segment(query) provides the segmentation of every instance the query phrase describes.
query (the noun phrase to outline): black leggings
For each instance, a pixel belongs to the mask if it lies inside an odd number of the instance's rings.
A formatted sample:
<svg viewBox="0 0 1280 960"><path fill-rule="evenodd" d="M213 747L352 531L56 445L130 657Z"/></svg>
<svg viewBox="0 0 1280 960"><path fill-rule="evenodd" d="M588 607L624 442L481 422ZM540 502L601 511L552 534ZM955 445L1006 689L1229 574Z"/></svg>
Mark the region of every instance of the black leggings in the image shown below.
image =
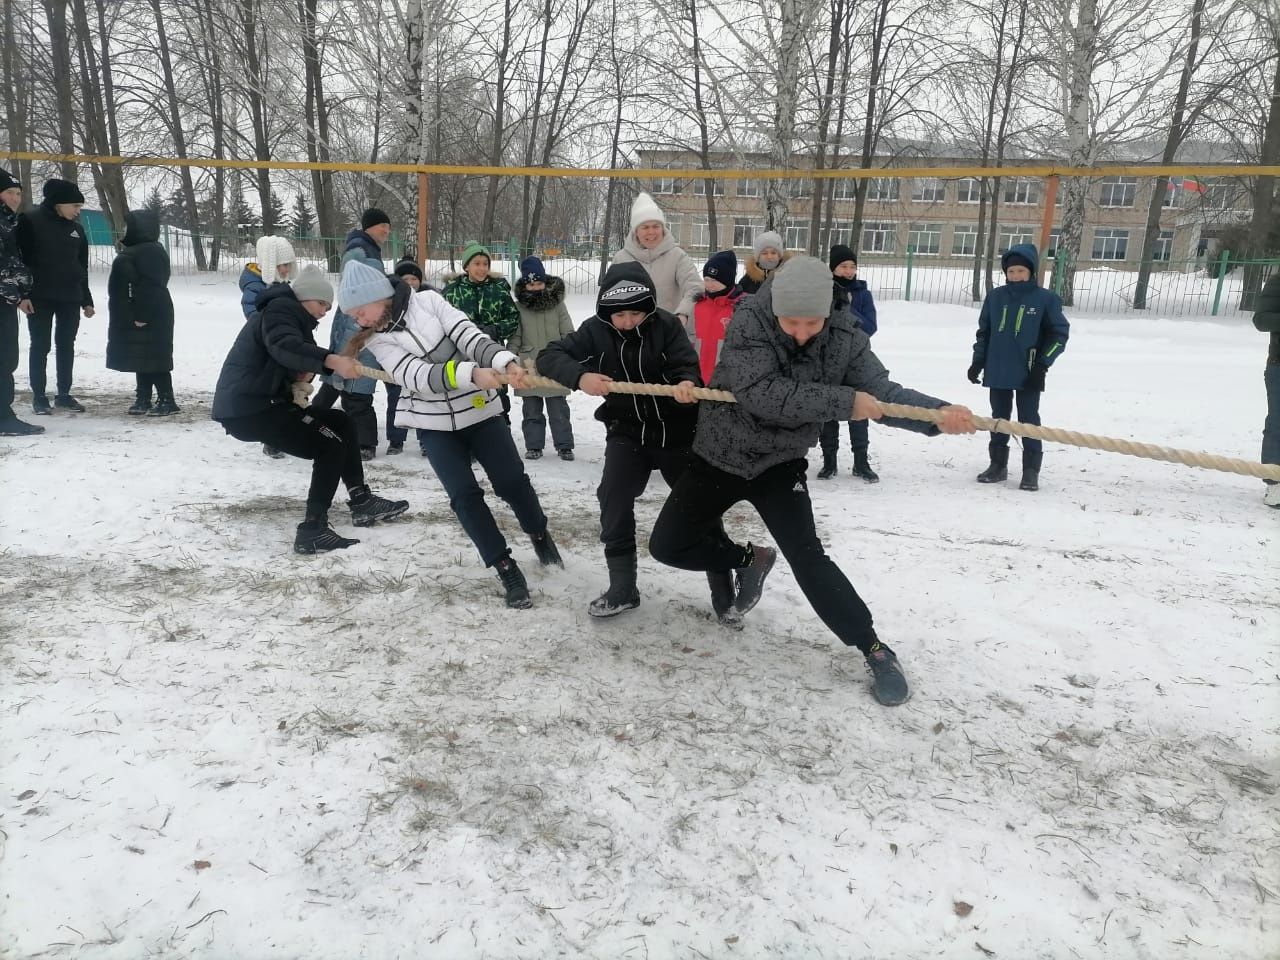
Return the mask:
<svg viewBox="0 0 1280 960"><path fill-rule="evenodd" d="M307 518L314 518L324 514L331 505L340 479L349 490L364 483L363 465L354 425L350 417L341 411L299 407L291 403L280 403L259 414L221 421L227 433L239 440L264 443L292 456L313 461L312 477L307 499Z"/></svg>

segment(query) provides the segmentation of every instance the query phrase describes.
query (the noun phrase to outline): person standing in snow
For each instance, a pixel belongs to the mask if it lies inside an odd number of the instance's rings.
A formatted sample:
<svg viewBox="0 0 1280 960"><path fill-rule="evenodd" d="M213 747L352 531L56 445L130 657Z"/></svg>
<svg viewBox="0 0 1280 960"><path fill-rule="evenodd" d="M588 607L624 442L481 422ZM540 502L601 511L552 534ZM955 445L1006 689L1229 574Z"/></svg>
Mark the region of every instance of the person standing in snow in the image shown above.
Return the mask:
<svg viewBox="0 0 1280 960"><path fill-rule="evenodd" d="M806 479L806 453L815 443L823 421L882 417L880 401L911 404L943 411L942 424L886 419L887 424L927 434L974 432L971 410L894 384L848 312L832 310L830 268L813 257L795 257L753 297L745 298L736 311L710 387L733 391L737 403L700 403L691 464L676 484L658 518L650 542L650 552L657 561L680 569L708 571L714 612L730 626L737 624L758 602L778 551L770 547L730 541L720 521L727 510L740 501L752 503L788 561L801 591L819 617L841 641L863 653L873 677L873 693L886 706L905 702L910 690L893 651L879 640L868 608L818 539Z"/></svg>
<svg viewBox="0 0 1280 960"><path fill-rule="evenodd" d="M292 285L274 284L258 298L258 312L245 323L226 357L215 388L212 416L230 435L241 441L267 443L291 456L314 461L304 520L297 527L293 550L302 555L352 547L360 541L338 535L329 525L328 514L340 480L347 487L353 525L368 526L400 516L408 509L408 501L393 501L377 496L366 485L355 427L349 417L341 411L299 407L293 400L293 383L330 372L357 376L355 359L331 353L316 345L313 332L334 301L333 287L317 267L307 266Z"/></svg>
<svg viewBox="0 0 1280 960"><path fill-rule="evenodd" d="M462 253L462 273L447 282L443 291L444 299L467 316L483 333L497 343L504 344L519 329L520 313L511 295L511 289L506 279L491 272L491 257L488 250L478 242L467 246ZM499 392L503 419L509 426L511 402L508 391L504 385Z"/></svg>
<svg viewBox="0 0 1280 960"><path fill-rule="evenodd" d="M744 269L744 275L738 286L744 294L756 294L763 284L790 256L785 251L783 238L775 231L764 231L756 236L753 243L753 256L748 256Z"/></svg>
<svg viewBox="0 0 1280 960"><path fill-rule="evenodd" d="M17 367L19 354L19 313L28 314L33 309L29 298L33 282L30 270L23 261L17 241L16 233L23 194L22 186L8 171L0 170L0 436L31 436L43 433L46 428L24 422L17 417L12 406L15 395L14 373Z"/></svg>
<svg viewBox="0 0 1280 960"><path fill-rule="evenodd" d="M737 260L732 249L715 253L702 268L703 290L694 296L693 314L695 335L694 340L699 357L702 383L710 382L728 326L734 311L743 294L736 286Z"/></svg>
<svg viewBox="0 0 1280 960"><path fill-rule="evenodd" d="M692 325L693 297L702 287L700 273L692 258L678 245L668 229L664 213L648 193L641 192L632 204L630 215L630 229L622 249L615 253L611 263L639 262L648 274L656 290L658 307L679 317L690 337L694 336Z"/></svg>
<svg viewBox="0 0 1280 960"><path fill-rule="evenodd" d="M535 359L548 344L572 333L575 328L565 302L565 286L561 278L547 275L542 260L531 255L520 262L521 276L515 286L515 297L520 315L520 325L508 342L508 348L519 357L522 364ZM522 428L527 460L541 459L546 438L547 420L550 419L553 444L561 460L574 460L574 438L567 398L530 387L515 391L523 405Z"/></svg>
<svg viewBox="0 0 1280 960"><path fill-rule="evenodd" d="M55 348L56 393L52 407L82 413L85 408L72 394L75 341L78 333L81 313L87 320L94 316L95 310L88 280L88 240L78 217L86 199L75 183L53 178L43 185L43 201L38 208L20 217L17 228L17 241L23 257L33 276L30 300L33 310L27 317L30 336L29 371L33 411L39 415L49 415L52 409L47 396L47 358L52 344Z"/></svg>
<svg viewBox="0 0 1280 960"><path fill-rule="evenodd" d="M599 290L596 314L567 336L548 345L537 357L538 371L570 388L604 399L594 417L606 425L605 463L597 493L601 510L601 536L609 578L609 590L589 603L588 614L599 619L615 616L638 606L635 501L642 494L655 468L672 487L686 469L697 415L692 388L700 385L697 356L681 323L673 314L657 307L655 286L641 264L625 261L610 267ZM675 399L608 392L614 381L676 385Z"/></svg>
<svg viewBox="0 0 1280 960"><path fill-rule="evenodd" d="M1270 334L1268 355L1264 375L1264 381L1267 399L1267 412L1263 430L1261 461L1266 464L1280 464L1280 271L1269 278L1258 295L1253 321L1257 329ZM1264 502L1269 507L1280 509L1280 483L1266 479Z"/></svg>
<svg viewBox="0 0 1280 960"><path fill-rule="evenodd" d="M1058 296L1038 285L1038 251L1033 244L1016 244L1000 258L1007 283L990 291L982 304L971 364L966 374L970 382L989 387L992 418L1009 420L1016 404L1018 422L1040 425L1039 407L1047 373L1064 351L1069 335L1069 325ZM977 477L979 483L1003 483L1008 477L1009 435L992 432L989 444L990 466ZM1021 490L1036 491L1043 457L1041 440L1024 437Z"/></svg>
<svg viewBox="0 0 1280 960"><path fill-rule="evenodd" d="M130 415L166 416L181 412L174 399L171 371L173 367L174 307L168 289L170 262L168 253L159 242L160 226L158 213L147 210L137 210L126 214L126 232L121 241L121 251L113 262L108 281L108 310L109 320L106 362L108 369L136 374L136 399L126 412ZM157 403L152 405L153 389Z"/></svg>
<svg viewBox="0 0 1280 960"><path fill-rule="evenodd" d="M246 320L256 319L259 309L257 299L274 284L287 284L296 274L296 254L290 242L285 238L276 236L263 236L256 241L257 260L247 262L241 272L238 282L241 293L241 309ZM264 454L275 459L283 459L285 454L265 443L262 448Z"/></svg>
<svg viewBox="0 0 1280 960"><path fill-rule="evenodd" d="M525 375L514 354L482 332L479 326L433 291L414 292L404 283L395 290L384 275L360 260L343 267L338 301L363 329L347 345L348 356L370 348L383 368L402 388L397 421L420 429L426 456L450 499L450 506L487 567L494 568L504 589L507 607L522 609L533 606L527 582L494 519L472 469L473 457L482 466L496 494L510 505L523 531L528 535L541 566L564 566L544 514L507 426L502 420L496 390L504 372L518 388Z"/></svg>
<svg viewBox="0 0 1280 960"><path fill-rule="evenodd" d="M844 245L835 245L830 249L829 262L832 271L834 287L833 310L844 310L850 313L861 330L870 338L878 329L875 303L866 281L857 277L857 258L852 249ZM868 483L878 483L879 478L869 463L869 420L852 420L848 422L851 447L854 457L853 476L859 477ZM820 436L823 464L817 475L819 479L830 479L838 473L839 421L832 420L823 425Z"/></svg>

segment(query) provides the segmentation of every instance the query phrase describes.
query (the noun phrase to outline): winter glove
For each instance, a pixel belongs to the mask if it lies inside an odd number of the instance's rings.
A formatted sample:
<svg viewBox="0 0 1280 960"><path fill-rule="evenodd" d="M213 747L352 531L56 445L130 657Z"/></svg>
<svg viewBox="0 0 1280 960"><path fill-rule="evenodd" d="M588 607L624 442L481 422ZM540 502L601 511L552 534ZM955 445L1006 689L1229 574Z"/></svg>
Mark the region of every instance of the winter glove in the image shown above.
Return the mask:
<svg viewBox="0 0 1280 960"><path fill-rule="evenodd" d="M975 362L968 368L967 375L969 382L976 384L980 384L980 376L984 368L981 363Z"/></svg>
<svg viewBox="0 0 1280 960"><path fill-rule="evenodd" d="M1047 371L1047 367L1038 363L1032 365L1024 382L1022 389L1026 391L1043 392L1045 388L1045 379Z"/></svg>

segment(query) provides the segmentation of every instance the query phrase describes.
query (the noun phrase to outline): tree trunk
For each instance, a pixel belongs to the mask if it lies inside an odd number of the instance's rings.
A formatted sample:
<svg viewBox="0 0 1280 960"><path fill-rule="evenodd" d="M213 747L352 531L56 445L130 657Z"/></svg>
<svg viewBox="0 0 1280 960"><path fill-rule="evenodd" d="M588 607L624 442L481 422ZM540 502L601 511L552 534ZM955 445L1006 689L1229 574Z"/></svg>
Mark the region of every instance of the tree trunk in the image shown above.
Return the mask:
<svg viewBox="0 0 1280 960"><path fill-rule="evenodd" d="M786 170L791 168L798 94L800 61L804 45L803 39L808 18L806 12L811 0L779 0L780 23L777 53L775 105L770 154L770 165L775 169ZM779 231L785 240L791 181L770 179L767 186L766 219L768 229Z"/></svg>
<svg viewBox="0 0 1280 960"><path fill-rule="evenodd" d="M983 137L978 166L985 168L989 166L996 125L996 107L1004 76L1004 52L1008 12L1008 6L1000 3L993 46L995 55L983 127ZM991 286L990 275L990 261L987 251L988 188L986 178L978 180L979 194L979 206L977 219L971 283L971 299L976 302L981 301Z"/></svg>
<svg viewBox="0 0 1280 960"><path fill-rule="evenodd" d="M83 117L85 152L96 155L115 153L108 125L108 116L112 130L116 127L114 114L115 104L113 96L105 96L99 81L100 67L102 76L109 82L111 76L108 46L103 36L103 56L108 59L99 62L88 20L85 0L73 0L72 6L84 106ZM124 229L124 216L128 209L128 200L121 166L95 163L90 168L102 210L115 233L122 233ZM99 23L105 25L105 20L98 0Z"/></svg>
<svg viewBox="0 0 1280 960"><path fill-rule="evenodd" d="M825 170L837 74L840 64L841 38L845 17L845 0L830 0L831 17L828 50L828 56L823 95L819 103L818 126L818 138L814 153L814 170ZM812 204L809 235L809 253L814 256L821 256L823 238L821 229L823 217L825 195L833 181L815 178L812 189Z"/></svg>
<svg viewBox="0 0 1280 960"><path fill-rule="evenodd" d="M73 119L76 114L71 82L73 72L66 21L67 0L42 0L46 12L49 38L49 45L57 115L57 133L60 152L64 155L75 154ZM61 161L60 176L74 182L77 178L76 164L70 161Z"/></svg>
<svg viewBox="0 0 1280 960"><path fill-rule="evenodd" d="M223 104L222 64L216 24L213 8L215 0L202 0L198 9L204 41L204 56L208 58L205 73L207 77L206 90L209 101L214 157L222 160L226 155L225 132L225 118ZM208 268L217 271L223 241L226 183L226 170L218 166L213 172L214 179L212 237Z"/></svg>
<svg viewBox="0 0 1280 960"><path fill-rule="evenodd" d="M312 162L329 162L328 129L328 109L325 101L318 34L318 0L299 0L299 14L303 29L305 99L304 104L306 130L305 135L308 159ZM331 187L332 171L312 169L311 180L316 209L317 231L322 240L328 270L335 273L339 269L340 255L336 238L335 213Z"/></svg>
<svg viewBox="0 0 1280 960"><path fill-rule="evenodd" d="M27 94L30 76L24 52L17 46L13 4L6 2L0 5L3 10L3 35L0 53L0 76L3 82L4 105L10 149L17 152L30 151L27 103ZM30 161L17 161L13 172L29 195L32 188L30 181Z"/></svg>
<svg viewBox="0 0 1280 960"><path fill-rule="evenodd" d="M539 124L546 83L546 66L549 36L554 19L551 0L544 0L541 13L542 28L538 51L538 68L533 97L533 109L529 122L524 154L524 166L532 166L537 152L537 141L539 134ZM523 253L532 253L535 242L536 227L531 224L531 196L534 186L532 177L522 177L521 192L521 226L520 233L523 243ZM540 187L544 178L537 178ZM548 130L547 138L552 136Z"/></svg>
<svg viewBox="0 0 1280 960"><path fill-rule="evenodd" d="M492 137L488 157L488 165L495 167L500 166L502 162L503 137L505 130L505 120L507 89L509 80L508 71L512 32L512 12L513 0L504 0L504 13L502 29L502 40L494 66L497 75L496 79L495 100ZM481 243L491 239L494 228L497 201L501 179L496 175L489 177L482 223Z"/></svg>
<svg viewBox="0 0 1280 960"><path fill-rule="evenodd" d="M259 46L257 34L257 0L238 0L243 30L243 46L247 76L245 86L254 136L255 159L266 161L271 159L266 109L265 76L263 66L263 51ZM271 197L270 169L262 167L255 171L256 186L262 213L262 235L272 235L275 231L274 213Z"/></svg>
<svg viewBox="0 0 1280 960"><path fill-rule="evenodd" d="M610 153L610 169L616 169L618 165L621 134L626 98L624 71L619 55L616 31L609 31L609 48L614 86L613 97L615 110ZM602 284L611 259L611 234L618 179L610 177L608 182L604 218L601 227L601 258L598 282ZM616 24L618 17L618 0L612 0L612 21Z"/></svg>
<svg viewBox="0 0 1280 960"><path fill-rule="evenodd" d="M1091 81L1098 54L1098 24L1097 0L1080 0L1076 24L1068 23L1070 63L1064 122L1066 138L1066 164L1071 167L1089 167L1093 158L1093 142L1090 129L1091 109ZM1063 217L1059 242L1057 268L1062 278L1059 288L1065 306L1074 305L1074 277L1081 250L1084 223L1090 180L1078 177L1066 177L1062 182L1064 189Z"/></svg>
<svg viewBox="0 0 1280 960"><path fill-rule="evenodd" d="M161 67L169 114L168 119L174 143L176 158L187 159L187 149L173 72L173 67L160 0L150 0L156 24L157 37L161 58ZM200 235L198 212L191 167L183 165L180 170L183 197L191 227L191 242L197 270L204 272L207 268L205 253Z"/></svg>
<svg viewBox="0 0 1280 960"><path fill-rule="evenodd" d="M1172 114L1161 159L1161 165L1171 165L1187 133L1184 121L1192 76L1195 69L1205 0L1194 0L1191 12L1188 47L1174 101ZM1160 230L1160 220L1169 185L1168 176L1160 176L1155 181L1148 206L1140 264L1133 299L1133 309L1146 309L1155 248Z"/></svg>
<svg viewBox="0 0 1280 960"><path fill-rule="evenodd" d="M402 96L405 104L406 134L409 163L425 164L425 115L424 94L425 32L424 12L421 0L409 0L406 8L405 23L405 35L406 41ZM409 208L416 215L419 205L419 177L410 174L408 186ZM428 253L424 250L416 251L420 262L425 261Z"/></svg>
<svg viewBox="0 0 1280 960"><path fill-rule="evenodd" d="M1253 213L1250 225L1248 253L1251 260L1259 260L1266 252L1267 240L1276 218L1276 204L1275 200L1276 180L1275 176L1258 176L1255 180L1253 194ZM1280 58L1277 58L1259 165L1280 165ZM1252 310L1263 283L1263 266L1259 263L1249 263L1244 270L1241 309Z"/></svg>
<svg viewBox="0 0 1280 960"><path fill-rule="evenodd" d="M833 170L838 168L843 142L845 121L847 116L846 103L854 34L852 13L851 9L845 17L842 29L840 83L837 105L836 128L830 166ZM823 233L829 246L840 241L833 234L835 180L827 180L825 184L826 202L826 212ZM847 243L856 250L856 246L852 238L848 238Z"/></svg>
<svg viewBox="0 0 1280 960"><path fill-rule="evenodd" d="M890 0L877 0L877 5L871 40L871 54L869 67L868 90L864 119L863 140L859 166L864 170L872 167L878 139L876 126L877 98L884 66L884 43ZM857 181L854 218L852 232L854 238L861 237L864 212L869 181L864 178Z"/></svg>
<svg viewBox="0 0 1280 960"><path fill-rule="evenodd" d="M692 57L695 117L699 133L699 160L702 170L712 170L709 127L703 95L701 38L699 28L697 0L689 0L689 16L692 35ZM703 181L708 221L708 234L709 254L719 250L718 221L715 193L715 180L708 178Z"/></svg>

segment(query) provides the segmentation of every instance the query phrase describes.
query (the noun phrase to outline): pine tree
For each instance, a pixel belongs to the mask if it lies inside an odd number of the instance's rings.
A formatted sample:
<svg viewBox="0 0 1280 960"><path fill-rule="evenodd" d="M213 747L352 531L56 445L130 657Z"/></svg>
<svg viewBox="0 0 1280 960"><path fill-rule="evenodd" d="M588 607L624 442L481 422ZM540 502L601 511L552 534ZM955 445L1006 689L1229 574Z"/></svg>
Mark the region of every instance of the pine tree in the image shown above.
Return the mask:
<svg viewBox="0 0 1280 960"><path fill-rule="evenodd" d="M242 194L238 194L233 200L230 212L230 218L236 225L237 235L241 242L252 242L260 231L260 220L257 213L250 207Z"/></svg>
<svg viewBox="0 0 1280 960"><path fill-rule="evenodd" d="M148 196L143 208L155 214L160 218L164 219L167 212L167 207L166 202L161 193L158 186L152 188Z"/></svg>
<svg viewBox="0 0 1280 960"><path fill-rule="evenodd" d="M187 207L185 197L181 189L175 189L168 199L162 203L162 218L173 225L184 230L190 230L192 226L192 216Z"/></svg>
<svg viewBox="0 0 1280 960"><path fill-rule="evenodd" d="M269 194L268 202L270 207L270 211L264 211L270 216L264 216L260 222L264 223L269 220L274 226L273 233L281 235L287 232L289 220L285 206L273 188Z"/></svg>
<svg viewBox="0 0 1280 960"><path fill-rule="evenodd" d="M291 222L292 232L295 239L302 240L311 236L315 221L313 212L309 205L305 194L300 192L297 196L293 208Z"/></svg>

